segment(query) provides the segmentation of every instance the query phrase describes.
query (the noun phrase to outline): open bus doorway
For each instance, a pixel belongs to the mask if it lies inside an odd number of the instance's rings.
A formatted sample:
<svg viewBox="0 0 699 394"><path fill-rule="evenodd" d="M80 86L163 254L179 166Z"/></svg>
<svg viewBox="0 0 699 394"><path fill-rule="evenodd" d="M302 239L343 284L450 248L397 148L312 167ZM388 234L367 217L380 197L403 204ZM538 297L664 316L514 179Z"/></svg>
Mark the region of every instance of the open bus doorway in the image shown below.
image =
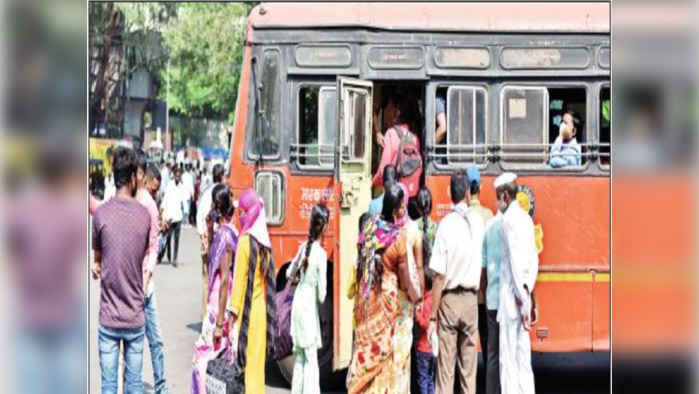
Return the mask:
<svg viewBox="0 0 699 394"><path fill-rule="evenodd" d="M426 143L425 102L426 93L425 84L412 81L375 81L374 86L373 107L372 160L371 170L372 176L376 175L380 167L383 150L379 143L379 139L385 137L388 130L395 126L398 108L402 100L407 100L410 109L404 119L404 123L408 124L409 131L415 135L419 141L423 172L420 178L420 186L424 185L425 152L424 148ZM383 187L375 181L372 190L372 198L380 196L383 192ZM415 204L409 204L408 209L410 217L414 220L419 217Z"/></svg>

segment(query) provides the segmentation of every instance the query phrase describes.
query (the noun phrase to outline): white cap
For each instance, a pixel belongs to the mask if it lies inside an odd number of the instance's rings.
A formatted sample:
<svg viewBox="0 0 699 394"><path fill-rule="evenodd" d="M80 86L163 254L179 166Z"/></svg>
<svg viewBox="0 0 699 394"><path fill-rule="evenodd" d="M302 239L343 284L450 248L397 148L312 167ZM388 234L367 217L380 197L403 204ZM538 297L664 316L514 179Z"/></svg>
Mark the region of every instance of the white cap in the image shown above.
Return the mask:
<svg viewBox="0 0 699 394"><path fill-rule="evenodd" d="M499 188L499 187L516 181L517 177L517 175L513 173L509 172L506 172L497 177L495 181L494 182L494 188Z"/></svg>

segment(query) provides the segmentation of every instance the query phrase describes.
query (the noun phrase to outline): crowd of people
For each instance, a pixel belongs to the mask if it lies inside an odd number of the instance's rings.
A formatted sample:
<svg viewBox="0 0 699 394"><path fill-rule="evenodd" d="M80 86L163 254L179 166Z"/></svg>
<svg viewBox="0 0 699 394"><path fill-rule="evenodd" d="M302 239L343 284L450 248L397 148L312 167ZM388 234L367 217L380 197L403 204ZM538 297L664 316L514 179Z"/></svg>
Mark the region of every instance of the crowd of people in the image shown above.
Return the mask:
<svg viewBox="0 0 699 394"><path fill-rule="evenodd" d="M350 295L355 300L353 353L347 379L348 393L409 393L416 382L421 393L452 393L457 374L462 394L475 392L477 364L477 343L480 339L486 373L486 393L534 393L534 382L530 359L529 329L538 317L534 292L538 263L532 218L516 203L516 175L507 172L495 179L497 215L479 202L481 179L476 167L452 173L450 191L453 208L437 225L431 218L432 194L425 186L412 195L393 164L382 165L381 182L385 192L372 201L369 211L360 218L357 242L358 253ZM115 196L94 204L92 225L93 277L100 280L99 349L103 393L116 393L119 352L123 347L126 390L132 393L142 392L143 339L149 340L156 393L166 393L161 333L157 311L154 268L167 249L159 240L175 235L175 261L180 223L186 219L187 192L181 168L173 168L173 178L167 182L157 166L148 164L144 153L121 147L113 152ZM229 187L223 165L213 167L213 177L201 194L198 213L194 219L201 242L203 293L201 333L194 346L191 393L206 393L207 365L224 351L243 368L247 393L264 392L266 359L274 356L277 326L275 265L267 227L264 203L254 190L246 190L236 202ZM301 245L286 274L298 284L291 310L290 334L295 358L292 393L320 393L317 351L322 347L319 308L327 293L327 255L323 246L330 218L330 210L322 204L312 208L307 241ZM417 220L408 215L408 203L414 202ZM411 366L416 364L416 373L411 378ZM168 183L160 200L161 186Z"/></svg>

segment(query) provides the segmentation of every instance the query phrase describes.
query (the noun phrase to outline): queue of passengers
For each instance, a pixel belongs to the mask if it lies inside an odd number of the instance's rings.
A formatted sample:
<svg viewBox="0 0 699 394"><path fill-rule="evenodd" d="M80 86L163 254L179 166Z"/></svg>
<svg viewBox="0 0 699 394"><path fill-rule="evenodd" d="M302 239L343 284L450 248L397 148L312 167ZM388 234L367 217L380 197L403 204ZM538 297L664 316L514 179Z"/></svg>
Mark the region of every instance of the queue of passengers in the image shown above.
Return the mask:
<svg viewBox="0 0 699 394"><path fill-rule="evenodd" d="M455 367L462 393L476 393L477 350L476 344L480 336L486 370L486 393L534 393L534 380L530 359L529 329L538 316L533 292L539 266L532 218L516 202L516 176L511 173L501 174L495 182L498 212L495 216L479 202L480 174L475 167L452 174L450 189L453 208L437 225L429 218L432 207L431 192L422 187L417 194L418 222L407 216L407 189L395 176L397 170L390 164L383 169L384 194L371 202L370 212L361 219L358 241L359 253L354 284L355 311L354 350L348 377L348 393L409 393L411 384L410 370L413 324L419 325L419 338L416 345L418 385L421 393L450 393L454 391ZM484 293L484 312L479 316L479 289ZM479 320L485 320L485 326L479 330ZM485 341L484 333L490 333Z"/></svg>

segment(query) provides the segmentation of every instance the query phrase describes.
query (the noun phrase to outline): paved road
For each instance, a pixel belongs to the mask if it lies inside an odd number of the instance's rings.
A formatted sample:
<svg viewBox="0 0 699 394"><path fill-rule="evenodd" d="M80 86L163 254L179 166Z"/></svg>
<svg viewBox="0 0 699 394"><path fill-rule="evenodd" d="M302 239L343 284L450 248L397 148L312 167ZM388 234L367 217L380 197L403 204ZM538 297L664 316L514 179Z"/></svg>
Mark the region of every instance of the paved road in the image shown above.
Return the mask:
<svg viewBox="0 0 699 394"><path fill-rule="evenodd" d="M201 267L199 257L197 235L192 228L182 229L180 249L180 263L177 269L166 263L157 267L155 275L159 311L165 346L164 350L167 385L173 394L189 394L193 345L200 331L201 295ZM534 360L537 388L537 393L609 393L609 361L603 358L588 355L583 357L578 356L574 357L564 356L538 358ZM100 373L98 355L96 344L97 321L99 306L99 283L91 280L90 291L90 332L89 393L100 394ZM276 394L289 393L288 386L283 378L275 368L267 368L267 394ZM152 370L149 351L146 346L143 371L145 394L151 394L153 386ZM332 389L339 393L343 390L344 376L340 375L334 380L339 384ZM484 386L482 376L479 376L478 392L482 392Z"/></svg>

